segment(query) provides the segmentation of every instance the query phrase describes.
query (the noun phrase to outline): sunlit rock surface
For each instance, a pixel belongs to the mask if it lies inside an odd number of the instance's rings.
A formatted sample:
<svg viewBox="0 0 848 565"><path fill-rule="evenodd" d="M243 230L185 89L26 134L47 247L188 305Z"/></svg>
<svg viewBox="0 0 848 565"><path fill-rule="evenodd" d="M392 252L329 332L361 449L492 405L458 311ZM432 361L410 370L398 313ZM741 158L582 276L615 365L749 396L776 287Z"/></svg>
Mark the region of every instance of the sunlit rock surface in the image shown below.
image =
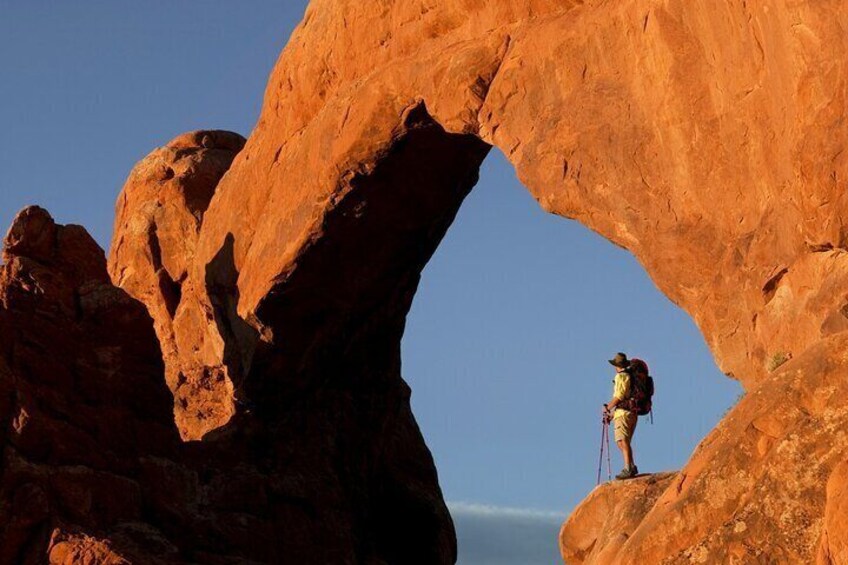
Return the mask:
<svg viewBox="0 0 848 565"><path fill-rule="evenodd" d="M589 515L584 508L594 509L594 493L573 513L560 538L561 551L569 563L814 563L818 554L819 563L844 563L845 535L840 519L834 518L845 503L843 489L848 417L845 403L848 381L842 377L848 369L848 335L833 336L810 348L804 355L785 364L747 394L700 444L687 464L643 515L629 511L632 501L626 496L612 498L612 515L625 517L613 525L582 518ZM583 552L588 538L600 540L592 553ZM566 536L569 531L579 531L582 537ZM626 540L613 537L626 532Z"/></svg>
<svg viewBox="0 0 848 565"><path fill-rule="evenodd" d="M846 233L848 6L837 0L778 2L744 0L723 2L514 0L501 2L314 0L271 74L259 122L244 146L235 134L199 131L179 138L138 165L121 197L109 272L115 283L145 304L120 317L133 331L111 329L116 314L100 310L93 319L112 353L106 354L77 313L85 301L69 299L90 278L116 296L97 261L89 278L65 280L67 260L42 283L21 265L24 258L52 256L55 227L42 218L43 229L14 228L7 241L7 261L2 314L9 328L72 327L67 335L41 341L36 360L87 358L79 374L117 387L115 405L135 406L145 395L124 397L123 380L143 379L157 408L120 418L126 427L153 418L164 437L144 433L141 447L124 441L120 426L91 441L131 446L130 455L166 450L155 487L115 498L99 481L79 504L26 504L39 510L15 531L16 512L3 520L4 536L20 536L15 556L43 555L50 542L49 527L73 510L76 539L137 552L98 520L97 496L126 504L133 524L142 512L148 539L160 539L161 559L210 562L238 559L267 563L453 563L456 540L430 455L409 410L409 392L400 375L399 342L421 271L477 178L478 167L492 145L504 151L528 189L547 211L578 220L635 254L661 289L697 321L723 370L743 383L748 392L643 516L615 508L629 534L625 542L610 529L598 534L610 562L839 562L845 550L839 522L846 446L846 348L848 316ZM6 340L4 389L12 400L31 382L73 406L97 400L73 397L62 369L20 364L19 350ZM81 448L45 427L29 426L33 446L52 445L47 470L78 464ZM110 367L136 343L147 344L144 372ZM20 409L10 400L4 418L14 431ZM168 387L175 395L176 426L169 415ZM204 441L170 447L177 429L184 439ZM4 497L16 488L4 466ZM132 468L120 468L120 476L141 485ZM59 280L56 298L40 289Z"/></svg>
<svg viewBox="0 0 848 565"><path fill-rule="evenodd" d="M597 487L573 512L560 531L560 545L562 556L566 563L577 565L590 562L599 563L613 562L617 554L658 498L668 487L676 477L676 473L659 473L639 476L631 480L607 482ZM660 537L663 532L656 532Z"/></svg>
<svg viewBox="0 0 848 565"><path fill-rule="evenodd" d="M184 437L199 437L207 430L221 425L231 417L234 409L231 394L216 394L220 374L211 371L196 373L182 367L173 327L176 313L181 301L189 264L193 261L196 244L203 218L220 180L246 141L239 134L221 131L198 131L182 135L152 152L132 170L117 203L114 235L109 260L109 271L114 283L148 306L162 348L166 369L166 381L174 396L176 422Z"/></svg>

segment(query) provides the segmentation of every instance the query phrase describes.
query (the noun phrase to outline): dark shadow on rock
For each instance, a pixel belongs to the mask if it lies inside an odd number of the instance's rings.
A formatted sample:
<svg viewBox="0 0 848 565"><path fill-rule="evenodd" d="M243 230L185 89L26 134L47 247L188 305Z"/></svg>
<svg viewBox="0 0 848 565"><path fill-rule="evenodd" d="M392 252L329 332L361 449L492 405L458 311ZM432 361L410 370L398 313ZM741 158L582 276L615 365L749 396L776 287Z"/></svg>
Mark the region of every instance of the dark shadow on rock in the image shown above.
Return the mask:
<svg viewBox="0 0 848 565"><path fill-rule="evenodd" d="M238 283L239 273L235 265L234 252L234 236L228 232L222 247L206 267L206 289L213 311L215 324L225 345L223 359L229 377L233 382L236 397L242 407L248 405L249 401L241 392L245 377L249 370L258 337L258 331L239 316L238 311L239 294Z"/></svg>

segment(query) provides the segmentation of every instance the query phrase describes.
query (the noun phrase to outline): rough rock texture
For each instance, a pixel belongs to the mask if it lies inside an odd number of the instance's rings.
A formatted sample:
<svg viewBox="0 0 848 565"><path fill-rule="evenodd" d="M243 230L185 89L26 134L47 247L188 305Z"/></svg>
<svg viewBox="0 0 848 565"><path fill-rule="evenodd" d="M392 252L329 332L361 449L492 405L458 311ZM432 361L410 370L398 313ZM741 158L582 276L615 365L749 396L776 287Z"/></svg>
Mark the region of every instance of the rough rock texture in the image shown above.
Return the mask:
<svg viewBox="0 0 848 565"><path fill-rule="evenodd" d="M175 329L183 355L209 371L225 362L208 343L229 342L234 350L224 380L258 405L258 418L273 418L308 385L328 387L385 371L373 365L399 341L406 304L388 291L416 276L422 261L369 251L396 239L394 223L409 217L371 211L393 200L406 183L398 180L391 191L374 180L383 161L392 161L410 180L422 159L444 160L446 169L457 151L399 153L398 131L414 113L441 126L445 145L455 136L475 137L502 150L516 167L520 178L545 209L580 221L636 254L661 289L697 321L723 370L743 383L750 393L682 471L685 481L645 516L645 523L670 533L653 540L636 528L621 559L709 560L711 551L728 551L736 517L745 521L746 557L769 554L800 562L814 560L825 514L825 482L836 463L848 455L848 443L835 424L845 415L848 396L830 392L842 388L840 350L848 323L846 230L848 167L846 105L848 7L842 2L685 2L678 0L455 2L372 2L315 0L272 73L260 122L218 189L202 227ZM216 328L199 334L195 327L222 296L234 305L225 328L242 327L234 340ZM360 331L379 332L384 341L350 342ZM416 222L437 221L436 211L417 206ZM335 229L340 211L350 220L341 237ZM350 250L360 250L368 260L345 262ZM421 189L429 195L442 188L434 183Z"/></svg>
<svg viewBox="0 0 848 565"><path fill-rule="evenodd" d="M846 516L848 516L848 461L844 461L832 472L827 485L827 499L824 526L817 561L817 565L830 565L848 563L848 524L846 524Z"/></svg>
<svg viewBox="0 0 848 565"><path fill-rule="evenodd" d="M5 444L0 472L0 564L42 564L298 563L432 563L450 561L455 555L455 541L442 525L450 520L439 496L434 469L408 408L408 389L391 382L337 386L288 409L278 423L247 418L200 443L182 443L179 438L154 325L144 306L108 280L104 253L80 226L57 226L46 211L33 207L18 214L6 238L0 282L0 415ZM386 363L397 364L399 359L386 355ZM413 556L402 555L407 548L414 548Z"/></svg>
<svg viewBox="0 0 848 565"><path fill-rule="evenodd" d="M813 563L818 555L844 553L844 533L832 514L844 503L840 486L844 471L832 471L846 459L848 379L848 335L833 336L813 346L803 355L783 365L756 388L750 391L701 443L690 460L643 518L636 515L620 529L630 533L626 542L618 545L609 524L581 520L579 508L570 519L568 528L581 534L560 540L563 555L570 555L569 563ZM577 560L583 545L572 540L596 537L611 548L595 547L595 552L605 551L603 560L596 557L599 552ZM834 558L832 563L845 563L844 559Z"/></svg>
<svg viewBox="0 0 848 565"><path fill-rule="evenodd" d="M502 150L516 166L520 177L546 209L581 221L637 254L661 289L697 319L724 370L747 383L762 379L769 356L781 352L797 356L818 339L846 328L844 295L834 291L845 278L842 221L848 156L845 152L846 8L840 1L690 3L679 1L570 2L537 0L481 3L400 3L315 0L271 76L260 122L221 188L199 237L196 280L232 234L240 297L237 313L256 327L274 327L272 322L252 317L282 293L286 277L320 231L324 217L351 188L351 178L394 145L394 134L406 110L421 106L450 133L472 133ZM827 285L810 286L825 274Z"/></svg>
<svg viewBox="0 0 848 565"><path fill-rule="evenodd" d="M610 563L658 498L674 480L676 473L662 473L640 476L631 480L608 482L596 488L572 513L560 531L560 546L564 561L569 564L578 564L587 562L602 563ZM653 534L661 537L664 532L658 531Z"/></svg>
<svg viewBox="0 0 848 565"><path fill-rule="evenodd" d="M259 124L222 178L241 141L225 133L191 134L140 165L121 198L110 270L116 282L145 303L162 343L168 384L176 396L175 413L185 444L159 469L158 488L124 499L159 508L146 523L177 549L167 559L210 562L222 555L268 563L451 563L456 542L430 457L409 409L409 392L400 375L399 343L418 277L476 179L478 166L492 145L503 151L544 209L582 222L635 254L662 290L696 319L722 368L745 385L748 395L702 443L689 463L641 519L624 508L617 510L631 535L622 544L613 522L570 525L579 538L601 540L585 559L603 554L605 562L839 562L844 549L837 516L844 500L841 462L846 459L848 304L847 182L848 6L839 0L688 2L681 0L511 0L502 2L314 0L271 75ZM10 262L3 287L20 298L4 302L5 323L33 329L21 348L43 335L15 318L50 313L53 303L28 282L35 276ZM11 348L6 382L59 390L64 402L93 402L77 388L48 380L63 370L20 363ZM7 252L22 259L52 249L51 222L20 239L13 228ZM32 355L32 364L89 355L99 347L84 326L51 355ZM129 554L119 534L82 518L75 540ZM109 357L94 357L83 380L107 374L150 382L156 371L108 372ZM57 441L51 466L76 465L75 443ZM63 520L51 505L10 532ZM21 535L34 553L49 542L44 529ZM31 426L35 445L60 437ZM109 471L142 485L133 467ZM60 286L63 305L74 292L75 278ZM148 450L123 441L135 458ZM113 314L107 311L95 320L108 326ZM106 343L129 333L110 330ZM154 325L140 312L132 323ZM170 437L148 447L164 450ZM124 425L138 422L131 410Z"/></svg>
<svg viewBox="0 0 848 565"><path fill-rule="evenodd" d="M197 421L203 422L203 430L221 425L232 416L233 408L230 396L222 398L209 393L208 375L182 371L173 329L173 319L182 297L182 286L193 258L200 226L218 183L246 141L239 134L221 131L198 131L181 135L146 157L131 172L117 205L114 236L109 259L110 274L115 283L137 299L148 305L162 349L166 370L166 380L174 396L176 422L185 437L195 437L203 434L191 426ZM184 416L193 414L187 424Z"/></svg>
<svg viewBox="0 0 848 565"><path fill-rule="evenodd" d="M51 565L70 565L85 564L108 565L128 565L132 563L114 550L109 543L84 535L60 535L53 536L47 552L48 560Z"/></svg>
<svg viewBox="0 0 848 565"><path fill-rule="evenodd" d="M0 405L4 447L0 469L0 563L42 563L49 553L51 563L80 563L85 552L104 556L93 563L123 563L104 543L95 543L77 531L111 536L145 520L148 513L155 511L144 492L159 486L146 481L144 468L150 461L171 459L178 444L168 391L163 384L160 350L144 307L110 283L102 250L80 226L57 226L44 209L27 208L17 216L6 238L0 281ZM87 541L72 545L73 536Z"/></svg>

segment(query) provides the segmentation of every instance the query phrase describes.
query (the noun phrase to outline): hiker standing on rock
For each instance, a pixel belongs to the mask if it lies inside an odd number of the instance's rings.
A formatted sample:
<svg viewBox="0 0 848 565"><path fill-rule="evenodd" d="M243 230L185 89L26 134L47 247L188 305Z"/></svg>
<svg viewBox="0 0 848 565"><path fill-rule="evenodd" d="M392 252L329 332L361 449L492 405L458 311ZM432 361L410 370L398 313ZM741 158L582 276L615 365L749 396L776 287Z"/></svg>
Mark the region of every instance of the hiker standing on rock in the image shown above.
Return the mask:
<svg viewBox="0 0 848 565"><path fill-rule="evenodd" d="M638 420L638 413L632 405L631 400L635 388L630 370L631 362L624 353L618 352L609 363L616 367L612 400L604 406L606 420L614 422L614 433L615 441L622 453L624 461L624 468L615 478L620 480L635 477L638 473L638 469L635 463L631 445L632 439Z"/></svg>

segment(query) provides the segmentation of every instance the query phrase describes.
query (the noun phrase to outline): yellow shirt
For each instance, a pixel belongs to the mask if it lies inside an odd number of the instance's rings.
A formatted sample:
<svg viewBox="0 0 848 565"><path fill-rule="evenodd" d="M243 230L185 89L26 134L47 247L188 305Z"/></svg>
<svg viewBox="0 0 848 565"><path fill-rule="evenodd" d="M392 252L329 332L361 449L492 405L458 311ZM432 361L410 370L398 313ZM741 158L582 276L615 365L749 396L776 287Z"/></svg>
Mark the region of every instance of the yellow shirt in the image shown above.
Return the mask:
<svg viewBox="0 0 848 565"><path fill-rule="evenodd" d="M626 372L617 372L614 381L613 398L619 400L620 402L628 398L630 393L630 375ZM616 419L624 417L628 415L629 411L620 408L616 408L613 417Z"/></svg>

